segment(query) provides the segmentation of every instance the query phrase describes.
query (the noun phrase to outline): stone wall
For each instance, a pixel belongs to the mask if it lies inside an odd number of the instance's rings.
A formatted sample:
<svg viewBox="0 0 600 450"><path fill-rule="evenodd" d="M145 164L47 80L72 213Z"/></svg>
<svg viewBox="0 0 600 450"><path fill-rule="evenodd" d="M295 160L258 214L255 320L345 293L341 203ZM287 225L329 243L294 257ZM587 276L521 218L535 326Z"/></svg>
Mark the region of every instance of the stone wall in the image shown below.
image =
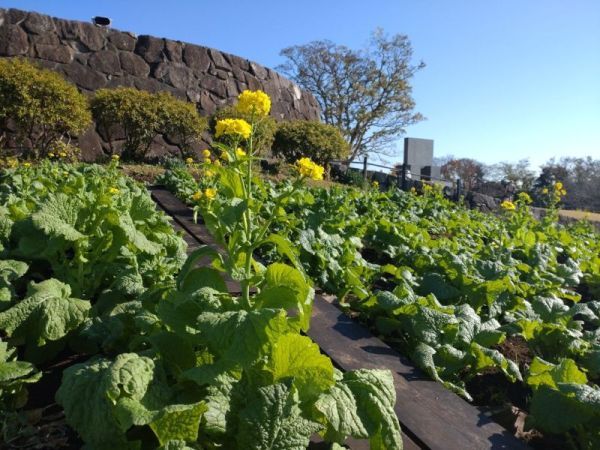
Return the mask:
<svg viewBox="0 0 600 450"><path fill-rule="evenodd" d="M247 89L261 89L270 95L273 103L272 114L276 119L317 119L319 115L318 104L313 96L276 72L246 59L210 48L146 35L137 37L133 34L108 28L101 28L88 23L59 19L37 13L11 9L0 9L0 57L22 56L36 61L43 66L59 72L78 86L81 91L90 93L97 89L128 86L153 92L169 91L178 97L195 103L201 115L209 115L222 105L231 104L241 91ZM80 143L85 160L93 160L103 155L108 149L107 143L93 128L80 137ZM151 155L177 152L177 148L163 137L158 137L153 144Z"/></svg>

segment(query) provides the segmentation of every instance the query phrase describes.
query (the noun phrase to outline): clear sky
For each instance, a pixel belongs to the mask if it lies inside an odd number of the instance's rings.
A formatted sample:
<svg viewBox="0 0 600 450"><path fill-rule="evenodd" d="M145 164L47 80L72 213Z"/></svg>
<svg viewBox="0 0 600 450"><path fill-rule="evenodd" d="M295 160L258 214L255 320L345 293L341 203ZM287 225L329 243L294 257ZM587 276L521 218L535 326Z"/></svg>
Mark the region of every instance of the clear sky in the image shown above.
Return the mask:
<svg viewBox="0 0 600 450"><path fill-rule="evenodd" d="M429 119L408 129L407 136L435 139L435 156L451 154L457 157L469 157L490 163L528 158L535 166L554 156L590 156L600 159L600 0L271 0L234 1L132 0L75 1L55 0L0 1L0 6L32 10L70 19L87 20L96 14L112 17L114 28L205 45L242 56L272 68L283 61L278 52L284 47L324 38L356 49L367 43L371 30L381 26L386 32L408 34L413 44L415 61L422 60L428 65L414 77L413 84L417 110Z"/></svg>

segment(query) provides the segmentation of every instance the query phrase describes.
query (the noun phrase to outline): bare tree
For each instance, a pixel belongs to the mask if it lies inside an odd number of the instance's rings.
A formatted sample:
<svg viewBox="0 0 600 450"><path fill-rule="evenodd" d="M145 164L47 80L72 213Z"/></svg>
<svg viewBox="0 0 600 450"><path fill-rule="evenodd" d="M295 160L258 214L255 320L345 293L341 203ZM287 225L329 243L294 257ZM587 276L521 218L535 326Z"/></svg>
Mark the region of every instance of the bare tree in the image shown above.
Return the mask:
<svg viewBox="0 0 600 450"><path fill-rule="evenodd" d="M475 160L467 158L455 159L452 158L447 160L441 167L442 176L447 179L455 179L460 178L463 183L466 190L475 190L482 184L485 174L485 166L481 163Z"/></svg>
<svg viewBox="0 0 600 450"><path fill-rule="evenodd" d="M411 64L412 48L408 37L404 35L395 35L388 38L380 28L372 34L370 44L366 49L358 51L327 41L314 41L307 44L285 48L280 53L288 60L277 68L303 88L314 94L321 108L323 122L339 127L351 146L350 161L361 155L369 154L394 155L391 145L404 131L406 127L424 119L422 115L414 112L415 103L411 95L412 91L409 81L417 71L424 67L424 63Z"/></svg>

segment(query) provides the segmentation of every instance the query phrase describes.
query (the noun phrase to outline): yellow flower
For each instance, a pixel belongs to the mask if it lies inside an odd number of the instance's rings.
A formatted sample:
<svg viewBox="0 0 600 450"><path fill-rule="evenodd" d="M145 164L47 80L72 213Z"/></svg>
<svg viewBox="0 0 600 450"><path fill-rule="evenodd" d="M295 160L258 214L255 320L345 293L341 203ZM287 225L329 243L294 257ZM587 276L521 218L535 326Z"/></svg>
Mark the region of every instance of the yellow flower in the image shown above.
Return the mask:
<svg viewBox="0 0 600 450"><path fill-rule="evenodd" d="M189 157L188 158L187 157L185 161L186 163L186 164L190 165L194 163L194 162L193 158Z"/></svg>
<svg viewBox="0 0 600 450"><path fill-rule="evenodd" d="M120 193L119 189L115 187L111 187L110 189L109 187L109 193L115 195Z"/></svg>
<svg viewBox="0 0 600 450"><path fill-rule="evenodd" d="M202 197L202 193L201 191L197 191L192 195L192 199L195 201L199 201Z"/></svg>
<svg viewBox="0 0 600 450"><path fill-rule="evenodd" d="M411 187L410 192L412 193L416 193L416 189L415 187Z"/></svg>
<svg viewBox="0 0 600 450"><path fill-rule="evenodd" d="M542 193L544 194L548 194L549 190L548 192L548 188L543 188Z"/></svg>
<svg viewBox="0 0 600 450"><path fill-rule="evenodd" d="M522 192L518 194L519 201L520 200L526 204L531 204L532 202L532 200L528 193L524 192Z"/></svg>
<svg viewBox="0 0 600 450"><path fill-rule="evenodd" d="M22 166L27 168L31 166L32 165L28 162L24 162L23 164L24 165Z"/></svg>
<svg viewBox="0 0 600 450"><path fill-rule="evenodd" d="M227 162L230 161L230 157L228 153L226 152L222 152L220 156L220 158Z"/></svg>
<svg viewBox="0 0 600 450"><path fill-rule="evenodd" d="M238 147L236 150L236 156L239 158L245 157L246 156L246 152L241 148Z"/></svg>
<svg viewBox="0 0 600 450"><path fill-rule="evenodd" d="M204 149L202 152L202 154L205 159L210 158L211 154L211 153L209 149Z"/></svg>
<svg viewBox="0 0 600 450"><path fill-rule="evenodd" d="M205 158L204 161L205 164L211 164L212 162L211 158L209 157L210 158Z"/></svg>
<svg viewBox="0 0 600 450"><path fill-rule="evenodd" d="M237 111L243 114L253 114L259 116L265 116L269 114L271 107L271 100L267 94L260 90L255 91L245 90L238 97L238 103L236 106Z"/></svg>
<svg viewBox="0 0 600 450"><path fill-rule="evenodd" d="M379 183L378 181L374 181L373 180L372 185L374 188L378 188L379 187Z"/></svg>
<svg viewBox="0 0 600 450"><path fill-rule="evenodd" d="M563 188L563 183L559 181L555 183L555 189L557 192L562 190Z"/></svg>
<svg viewBox="0 0 600 450"><path fill-rule="evenodd" d="M51 152L49 154L48 152L48 157L53 158L55 157L55 154Z"/></svg>
<svg viewBox="0 0 600 450"><path fill-rule="evenodd" d="M204 196L210 200L214 199L216 195L216 190L212 188L206 188L204 192Z"/></svg>
<svg viewBox="0 0 600 450"><path fill-rule="evenodd" d="M216 127L215 137L219 138L220 137L226 135L236 137L234 136L238 136L244 139L248 139L251 135L252 129L251 125L243 119L222 119L217 122Z"/></svg>
<svg viewBox="0 0 600 450"><path fill-rule="evenodd" d="M505 210L515 210L516 208L515 204L512 201L506 200L499 205Z"/></svg>
<svg viewBox="0 0 600 450"><path fill-rule="evenodd" d="M565 189L561 189L560 192L560 193L562 196L566 195L567 191Z"/></svg>
<svg viewBox="0 0 600 450"><path fill-rule="evenodd" d="M218 167L221 166L221 162L219 160L215 160L214 163L214 165Z"/></svg>
<svg viewBox="0 0 600 450"><path fill-rule="evenodd" d="M113 154L111 157L112 160L117 161L120 159L120 156L116 154Z"/></svg>
<svg viewBox="0 0 600 450"><path fill-rule="evenodd" d="M296 167L299 173L303 176L308 177L314 180L323 180L324 167L321 166L315 163L308 158L304 157L306 158L302 158L296 162Z"/></svg>
<svg viewBox="0 0 600 450"><path fill-rule="evenodd" d="M64 152L60 152L59 155L62 159L63 158L67 156L68 155Z"/></svg>
<svg viewBox="0 0 600 450"><path fill-rule="evenodd" d="M206 177L210 178L214 176L215 174L215 172L209 169L204 172L204 173Z"/></svg>

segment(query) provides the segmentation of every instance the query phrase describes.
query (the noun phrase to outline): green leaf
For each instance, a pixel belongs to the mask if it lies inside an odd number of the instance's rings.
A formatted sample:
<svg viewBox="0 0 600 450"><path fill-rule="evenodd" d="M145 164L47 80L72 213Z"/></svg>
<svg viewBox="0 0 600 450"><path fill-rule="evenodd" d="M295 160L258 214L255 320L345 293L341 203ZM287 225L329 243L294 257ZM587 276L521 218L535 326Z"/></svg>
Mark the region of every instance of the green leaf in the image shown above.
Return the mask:
<svg viewBox="0 0 600 450"><path fill-rule="evenodd" d="M49 341L57 341L63 338L71 331L79 327L85 320L91 307L89 301L70 298L71 291L69 286L54 279L50 279L39 283L32 283L29 287L26 298L9 309L0 314L0 327L13 338L23 340L31 348L44 345Z"/></svg>
<svg viewBox="0 0 600 450"><path fill-rule="evenodd" d="M231 369L236 366L248 367L269 352L271 347L281 335L289 330L284 310L263 309L255 311L236 311L220 313L204 313L197 317L197 328L200 333L199 338L208 348L210 352L219 358L215 365L218 373ZM183 376L204 385L206 381L206 369L210 370L210 366L202 366L188 370Z"/></svg>
<svg viewBox="0 0 600 450"><path fill-rule="evenodd" d="M324 435L325 439L329 441L343 443L350 436L357 438L369 438L368 433L359 416L357 402L351 390L344 382L335 384L328 392L321 395L314 406L322 415L327 428Z"/></svg>
<svg viewBox="0 0 600 450"><path fill-rule="evenodd" d="M190 271L185 278L185 280L181 285L179 289L183 292L191 293L205 287L208 287L220 292L228 292L227 287L222 275L218 270L208 267L202 267L200 268L196 268Z"/></svg>
<svg viewBox="0 0 600 450"><path fill-rule="evenodd" d="M85 235L78 231L75 227L78 221L78 217L79 201L73 197L70 197L62 193L58 193L46 199L42 207L31 216L32 223L39 229L43 231L50 236L55 237L60 237L68 241L77 241L85 238Z"/></svg>
<svg viewBox="0 0 600 450"><path fill-rule="evenodd" d="M277 383L292 377L294 387L298 390L302 402L310 401L329 388L334 384L333 371L333 366L329 358L321 354L318 346L308 337L293 333L288 333L278 338L274 346L270 358L265 367L272 377L272 382Z"/></svg>
<svg viewBox="0 0 600 450"><path fill-rule="evenodd" d="M190 253L182 267L177 277L177 286L180 290L189 274L200 261L205 258L210 262L216 259L220 258L219 253L213 248L209 246L205 245L198 248L191 253Z"/></svg>
<svg viewBox="0 0 600 450"><path fill-rule="evenodd" d="M535 391L530 403L530 415L527 421L527 426L538 428L545 432L555 434L564 433L577 427L585 427L589 422L600 418L600 390L583 384L566 384L560 383L557 390L547 385L542 385Z"/></svg>
<svg viewBox="0 0 600 450"><path fill-rule="evenodd" d="M357 401L357 412L369 435L370 445L372 450L402 449L401 429L393 407L396 401L396 395L393 378L391 372L387 370L357 370L344 374L343 382L347 385Z"/></svg>
<svg viewBox="0 0 600 450"><path fill-rule="evenodd" d="M265 284L261 292L255 296L254 301L257 308L282 308L287 310L295 308L297 313L297 320L301 330L306 331L309 326L312 309L312 304L314 297L314 291L310 286L301 272L294 268L285 264L279 263L275 263L268 266L264 274Z"/></svg>
<svg viewBox="0 0 600 450"><path fill-rule="evenodd" d="M180 440L192 442L196 441L198 434L198 430L201 417L208 409L204 402L187 405L170 405L164 408L159 418L151 423L150 426L158 438L161 445L165 445L171 440Z"/></svg>
<svg viewBox="0 0 600 450"><path fill-rule="evenodd" d="M587 379L586 374L579 370L574 360L568 359L564 359L557 365L545 361L538 357L534 357L529 369L529 375L527 378L527 384L535 389L543 385L556 389L559 383L570 383L583 384L587 383Z"/></svg>
<svg viewBox="0 0 600 450"><path fill-rule="evenodd" d="M310 436L321 428L320 425L303 417L299 407L297 395L289 385L281 383L264 387L258 389L255 397L248 401L247 407L240 412L237 440L238 448L252 450L305 450L309 443Z"/></svg>

